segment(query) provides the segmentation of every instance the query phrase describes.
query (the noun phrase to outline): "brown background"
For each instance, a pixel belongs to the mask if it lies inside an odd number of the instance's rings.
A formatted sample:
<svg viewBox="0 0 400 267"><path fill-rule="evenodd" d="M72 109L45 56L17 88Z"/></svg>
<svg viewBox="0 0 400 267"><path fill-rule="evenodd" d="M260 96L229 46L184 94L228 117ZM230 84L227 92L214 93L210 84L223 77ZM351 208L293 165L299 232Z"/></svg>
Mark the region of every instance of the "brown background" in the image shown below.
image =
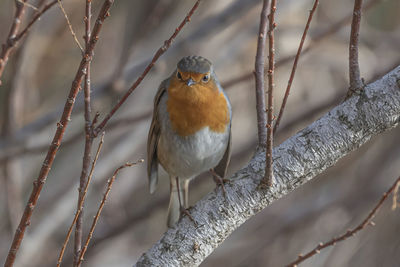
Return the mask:
<svg viewBox="0 0 400 267"><path fill-rule="evenodd" d="M236 231L201 266L283 266L302 253L358 224L399 174L400 159L399 128L375 138L312 181L274 204L250 220ZM1 114L0 167L0 258L5 259L16 223L19 219L51 138L81 56L59 8L55 5L38 23L7 65L0 91ZM153 97L160 82L171 73L182 56L194 54L205 56L213 62L218 76L223 84L253 70L261 1L205 0L173 44L111 122L121 118L130 118L115 127L106 128L105 144L97 165L85 207L84 231L86 235L105 188L106 181L116 167L127 161L135 161L146 156L146 142ZM169 36L191 7L194 1L173 0L129 1L116 0L109 19L105 23L95 53L92 69L93 110L104 116L136 78L154 53ZM88 251L84 266L129 266L160 237L165 230L168 190L168 179L163 171L159 189L153 196L148 193L145 163L122 171L114 185ZM54 266L77 202L77 190L82 161L84 134L77 139L62 145L49 176L18 255L16 266ZM314 46L310 52L301 58L286 111L276 140L278 144L317 118L342 99L348 86L348 43L350 27L346 25ZM325 250L301 266L397 266L400 261L400 210L391 211L391 198L374 219L376 226L370 227L348 240ZM371 8L362 18L360 45L361 75L369 82L400 63L400 1L388 0ZM226 88L233 107L233 158L228 172L233 173L246 163L255 149L256 127L254 78ZM296 51L312 2L303 0L281 0L277 6L276 61L282 60ZM311 26L307 43L353 11L353 1L321 1ZM82 45L84 6L83 1L70 0L63 3ZM13 1L0 1L0 42L5 40L12 19ZM277 68L275 103L276 110L280 104L288 79L292 61ZM215 187L209 174L204 174L191 185L191 204ZM68 140L83 130L82 96L80 96L64 140ZM45 151L22 154L7 161L3 158L21 148L28 149L43 146ZM15 105L12 122L6 124L6 105ZM71 240L65 256L65 266L71 263ZM102 1L93 1L96 16ZM10 99L6 94L13 89L16 97Z"/></svg>

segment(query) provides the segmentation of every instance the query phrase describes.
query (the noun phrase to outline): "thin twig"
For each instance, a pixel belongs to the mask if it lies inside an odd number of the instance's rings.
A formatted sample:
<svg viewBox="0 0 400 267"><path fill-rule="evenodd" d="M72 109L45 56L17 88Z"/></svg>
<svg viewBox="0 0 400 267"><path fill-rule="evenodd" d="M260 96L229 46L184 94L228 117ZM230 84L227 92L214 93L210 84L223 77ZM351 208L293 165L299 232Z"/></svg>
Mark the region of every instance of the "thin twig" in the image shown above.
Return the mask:
<svg viewBox="0 0 400 267"><path fill-rule="evenodd" d="M341 29L346 25L351 22L352 17L352 13L351 13L337 22L327 29L321 33L316 36L311 38L311 43L304 48L302 53L303 55L311 51L311 48L329 36L337 32ZM250 80L254 77L253 72L249 72L237 77L235 77L227 81L222 84L223 88L225 89L234 85L238 83L245 82ZM276 68L277 68L295 59L296 53L287 57L283 58L276 62ZM369 9L377 4L383 0L372 0L363 6L362 10L365 11Z"/></svg>
<svg viewBox="0 0 400 267"><path fill-rule="evenodd" d="M331 246L335 245L336 243L344 240L355 235L358 232L364 229L368 225L374 226L376 224L372 220L376 214L390 194L394 191L396 187L400 182L400 177L399 176L395 182L392 185L383 195L377 204L370 212L366 218L356 227L339 236L339 237L334 238L329 241L325 243L321 243L315 248L306 254L304 255L298 255L298 259L287 265L289 267L294 267L305 260L320 252L320 250L325 248Z"/></svg>
<svg viewBox="0 0 400 267"><path fill-rule="evenodd" d="M47 155L43 163L38 177L34 182L32 191L17 229L14 236L13 241L6 259L5 267L9 267L13 266L17 252L23 239L26 228L29 224L32 214L38 200L39 196L53 163L55 157L57 153L70 118L73 106L81 84L84 73L88 63L91 60L94 48L99 38L99 34L101 30L104 21L109 15L109 10L114 2L114 0L105 0L99 14L92 32L89 46L82 59L72 85L60 120L57 124L57 129L49 148Z"/></svg>
<svg viewBox="0 0 400 267"><path fill-rule="evenodd" d="M33 5L29 3L25 2L27 1L17 0L19 2L36 11L39 11L39 9Z"/></svg>
<svg viewBox="0 0 400 267"><path fill-rule="evenodd" d="M58 4L65 18L68 25L70 31L72 35L75 42L83 54L85 51L79 41L77 37L67 14L61 2L61 0L57 0L58 2Z"/></svg>
<svg viewBox="0 0 400 267"><path fill-rule="evenodd" d="M42 15L53 6L57 3L58 0L55 0L47 4L39 11L38 11L28 24L21 32L17 34L13 41L15 45L21 38L25 36L26 34L31 28L35 22L39 20Z"/></svg>
<svg viewBox="0 0 400 267"><path fill-rule="evenodd" d="M400 184L400 180L398 181L397 182L393 193L393 197L392 210L394 210L399 206L398 197L399 190Z"/></svg>
<svg viewBox="0 0 400 267"><path fill-rule="evenodd" d="M0 137L6 139L13 140L15 133L22 123L22 114L19 106L23 96L22 90L24 89L22 85L23 75L24 72L22 67L24 63L23 55L25 50L22 48L17 50L14 58L15 62L11 67L12 78L8 86L4 88L3 112L0 112L2 121L2 127L0 127ZM9 234L13 233L18 223L20 213L23 209L22 190L21 184L17 181L21 180L20 174L16 169L16 160L10 159L5 161L0 165L2 174L1 184L4 191L6 207L6 214L3 218L7 218L9 223Z"/></svg>
<svg viewBox="0 0 400 267"><path fill-rule="evenodd" d="M311 10L301 39L295 58L288 83L285 93L277 119L274 126L273 133L275 134L278 128L283 114L290 91L292 83L293 82L297 66L300 56L307 34L310 24L316 9L319 3L319 0L315 0L313 6Z"/></svg>
<svg viewBox="0 0 400 267"><path fill-rule="evenodd" d="M139 30L132 39L131 34L127 34L133 29L130 26L131 20L131 16L126 16L126 32L124 35L125 40L123 42L124 46L120 54L119 61L113 74L110 83L109 87L112 91L112 93L117 93L121 91L125 87L124 71L129 62L131 57L139 44L142 38L148 33L153 31L154 26L159 25L162 17L165 13L167 11L167 7L170 5L169 1L157 1L146 15L146 17L143 21L143 26Z"/></svg>
<svg viewBox="0 0 400 267"><path fill-rule="evenodd" d="M267 131L266 154L265 176L260 185L263 187L272 185L272 178L273 174L272 159L273 137L273 101L274 79L275 62L274 59L275 46L274 41L274 29L276 28L276 24L274 20L275 16L276 6L276 0L271 0L270 13L268 17L269 21L268 30L268 38L269 46L268 53L269 51L268 62L268 87L267 120L267 126L266 124Z"/></svg>
<svg viewBox="0 0 400 267"><path fill-rule="evenodd" d="M268 10L269 0L264 0L262 9L260 17L260 21L258 39L256 56L255 63L255 73L254 71L255 79L256 101L257 116L258 136L258 146L266 147L267 137L267 132L266 128L267 120L265 110L265 87L264 83L265 63L265 56L264 54L266 41L268 16Z"/></svg>
<svg viewBox="0 0 400 267"><path fill-rule="evenodd" d="M28 148L24 147L14 149L10 149L3 151L0 156L0 164L3 164L6 160L15 158L21 156L25 156L30 154L45 153L48 149L48 144L40 144L33 147ZM108 124L105 128L108 132L118 129L121 127L129 127L133 124L150 118L152 111L146 111L141 114L131 117L122 118L116 119ZM65 147L74 143L78 141L82 135L82 131L79 131L64 141L63 142L63 146Z"/></svg>
<svg viewBox="0 0 400 267"><path fill-rule="evenodd" d="M321 33L316 36L311 38L310 44L305 47L302 52L303 55L311 51L311 47L312 48L327 37L337 32L346 25L351 22L352 14L350 14L332 25L327 29ZM48 147L47 143L42 145L38 145L34 147L26 148L7 149L1 153L0 158L0 164L2 164L6 159L18 157L22 155L29 154L44 153ZM133 123L141 120L147 117L147 112L137 117L118 119L108 124L107 128L106 126L107 131L114 130L116 126L125 126L124 122L129 123ZM242 76L234 78L224 82L222 85L224 89L227 89L238 83L247 81L248 80L254 78L254 72L251 72ZM292 55L285 57L277 61L275 65L276 69L294 60L297 53ZM383 0L371 0L363 6L363 11L367 10L374 6ZM80 137L81 131L67 140L64 141L64 145L70 144L76 141ZM47 5L46 4L48 10L50 4L58 2L55 0ZM391 68L392 69L399 64L396 62ZM20 34L16 37L20 36ZM151 111L149 114L151 115Z"/></svg>
<svg viewBox="0 0 400 267"><path fill-rule="evenodd" d="M302 53L304 55L311 51L312 48L318 44L327 37L335 33L341 29L346 25L351 22L352 14L346 16L337 22L333 24L327 29L323 31L315 36L310 36L310 43L303 48ZM247 81L250 79L254 79L254 71L245 74L238 77L235 77L229 80L225 81L222 85L224 89L227 89L238 83ZM29 130L31 132L36 130L34 129L42 129L52 122L52 119L49 118L54 116L49 113L29 124L29 127L33 127L33 129ZM283 65L293 61L295 57L296 53L294 54L281 58L276 62L275 67L277 69ZM376 5L383 0L370 0L364 4L362 10L365 11ZM10 155L12 157L21 155L22 148L21 149L13 150ZM0 156L0 163L7 157L3 150ZM41 151L34 151L30 149L23 149L30 153L37 153ZM9 151L10 144L6 144L5 149ZM21 129L15 135L21 135ZM54 1L57 3L57 0Z"/></svg>
<svg viewBox="0 0 400 267"><path fill-rule="evenodd" d="M351 29L349 47L349 75L350 85L347 97L351 96L354 91L359 90L363 87L363 84L360 75L360 70L358 57L359 39L359 35L361 16L362 0L355 0L354 5L353 16L351 25Z"/></svg>
<svg viewBox="0 0 400 267"><path fill-rule="evenodd" d="M116 177L120 170L124 168L133 166L143 162L145 161L142 159L136 162L132 163L126 163L117 168L114 172L113 176L108 181L108 183L106 191L103 196L103 198L98 209L96 214L94 218L88 235L85 244L82 249L79 258L78 265L80 265L82 261L90 241L93 235L96 225L101 213L107 199L109 193L112 187L113 182L115 181Z"/></svg>
<svg viewBox="0 0 400 267"><path fill-rule="evenodd" d="M3 73L6 64L7 64L9 56L15 44L14 39L16 36L21 25L22 19L25 12L26 7L25 2L27 2L27 0L22 0L22 2L16 1L15 2L16 9L12 24L9 32L7 38L6 42L2 45L2 50L0 56L0 86L1 84L1 77Z"/></svg>
<svg viewBox="0 0 400 267"><path fill-rule="evenodd" d="M113 115L121 106L127 99L130 95L138 86L152 68L161 55L165 53L171 45L174 40L179 33L186 24L186 23L190 21L192 16L200 4L201 0L197 0L194 5L180 24L175 30L169 39L164 42L164 45L159 48L153 57L151 61L147 66L143 72L130 88L128 90L120 100L111 110L106 116L100 124L95 128L93 132L94 136L97 136L100 131L102 130Z"/></svg>
<svg viewBox="0 0 400 267"><path fill-rule="evenodd" d="M43 7L41 11L38 11L25 28L18 34L18 31L24 11L21 12L22 7L29 6L26 2L26 0L20 0L16 2L17 10L15 14L13 26L12 24L9 35L7 40L5 44L3 44L2 49L0 56L0 86L1 84L1 77L5 67L8 61L9 56L14 48L22 37L24 37L36 21L38 21L42 15L54 5L56 4L58 0L55 0L47 4ZM19 2L22 5L18 5ZM13 31L13 34L10 33Z"/></svg>
<svg viewBox="0 0 400 267"><path fill-rule="evenodd" d="M81 211L76 221L75 231L74 248L74 266L78 266L78 258L80 253L82 240L83 207L84 203L83 197L86 193L84 191L85 184L87 184L88 174L89 167L91 159L91 151L94 138L93 139L92 132L93 126L91 122L91 88L90 84L91 82L90 78L91 70L91 62L88 62L86 69L85 77L84 82L84 115L85 125L84 129L85 133L85 145L83 158L82 163L82 168L80 177L80 181L78 199L78 203L77 210L81 209ZM89 45L90 38L91 20L92 15L91 4L91 0L86 0L84 21L85 25L85 49L88 49Z"/></svg>
<svg viewBox="0 0 400 267"><path fill-rule="evenodd" d="M74 226L76 223L82 211L88 188L92 178L94 169L96 165L98 158L104 142L104 131L102 135L97 149L94 160L93 160L88 178L86 183L83 189L82 196L79 200L78 203L78 207L73 220L68 230L67 235L63 243L57 262L57 267L61 266L62 259L67 245Z"/></svg>

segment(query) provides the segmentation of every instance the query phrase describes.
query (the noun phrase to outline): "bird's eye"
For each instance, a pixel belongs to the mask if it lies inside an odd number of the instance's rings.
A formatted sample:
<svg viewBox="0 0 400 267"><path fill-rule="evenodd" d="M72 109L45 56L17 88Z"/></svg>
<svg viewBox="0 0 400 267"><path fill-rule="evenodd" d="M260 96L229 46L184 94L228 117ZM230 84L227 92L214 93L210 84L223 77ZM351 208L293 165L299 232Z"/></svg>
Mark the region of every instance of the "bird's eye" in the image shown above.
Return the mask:
<svg viewBox="0 0 400 267"><path fill-rule="evenodd" d="M203 75L202 81L204 82L208 82L210 78L210 77L207 73L204 77Z"/></svg>
<svg viewBox="0 0 400 267"><path fill-rule="evenodd" d="M182 80L182 76L180 72L178 70L177 74L177 78L181 80Z"/></svg>

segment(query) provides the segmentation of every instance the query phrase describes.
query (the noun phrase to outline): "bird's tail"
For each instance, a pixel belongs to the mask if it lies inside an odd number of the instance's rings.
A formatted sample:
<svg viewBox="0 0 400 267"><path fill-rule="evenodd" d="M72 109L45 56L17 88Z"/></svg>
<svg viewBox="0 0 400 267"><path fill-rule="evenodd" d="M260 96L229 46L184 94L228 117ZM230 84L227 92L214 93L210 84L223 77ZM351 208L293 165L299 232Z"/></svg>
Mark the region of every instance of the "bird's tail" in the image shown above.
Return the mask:
<svg viewBox="0 0 400 267"><path fill-rule="evenodd" d="M168 227L172 227L173 226L178 222L180 215L181 211L180 208L179 195L182 202L182 206L185 208L188 208L188 193L189 179L181 180L179 182L179 189L178 191L177 179L179 178L172 178L171 176L170 181L170 198L168 210L168 214L167 223Z"/></svg>

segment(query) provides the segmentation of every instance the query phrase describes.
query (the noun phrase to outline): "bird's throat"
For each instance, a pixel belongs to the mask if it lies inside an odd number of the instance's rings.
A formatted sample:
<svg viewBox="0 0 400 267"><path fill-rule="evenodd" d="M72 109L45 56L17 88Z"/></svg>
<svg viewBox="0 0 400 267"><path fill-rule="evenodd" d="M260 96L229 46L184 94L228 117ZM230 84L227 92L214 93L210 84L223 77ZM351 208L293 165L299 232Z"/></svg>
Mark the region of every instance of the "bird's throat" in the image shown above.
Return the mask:
<svg viewBox="0 0 400 267"><path fill-rule="evenodd" d="M173 129L181 136L189 136L194 134L203 128L208 126L211 131L221 133L226 131L226 128L229 122L229 115L228 105L224 94L215 88L211 88L204 86L194 86L190 89L186 88L177 88L176 86L172 89L173 84L171 83L168 89L167 111L168 111Z"/></svg>

